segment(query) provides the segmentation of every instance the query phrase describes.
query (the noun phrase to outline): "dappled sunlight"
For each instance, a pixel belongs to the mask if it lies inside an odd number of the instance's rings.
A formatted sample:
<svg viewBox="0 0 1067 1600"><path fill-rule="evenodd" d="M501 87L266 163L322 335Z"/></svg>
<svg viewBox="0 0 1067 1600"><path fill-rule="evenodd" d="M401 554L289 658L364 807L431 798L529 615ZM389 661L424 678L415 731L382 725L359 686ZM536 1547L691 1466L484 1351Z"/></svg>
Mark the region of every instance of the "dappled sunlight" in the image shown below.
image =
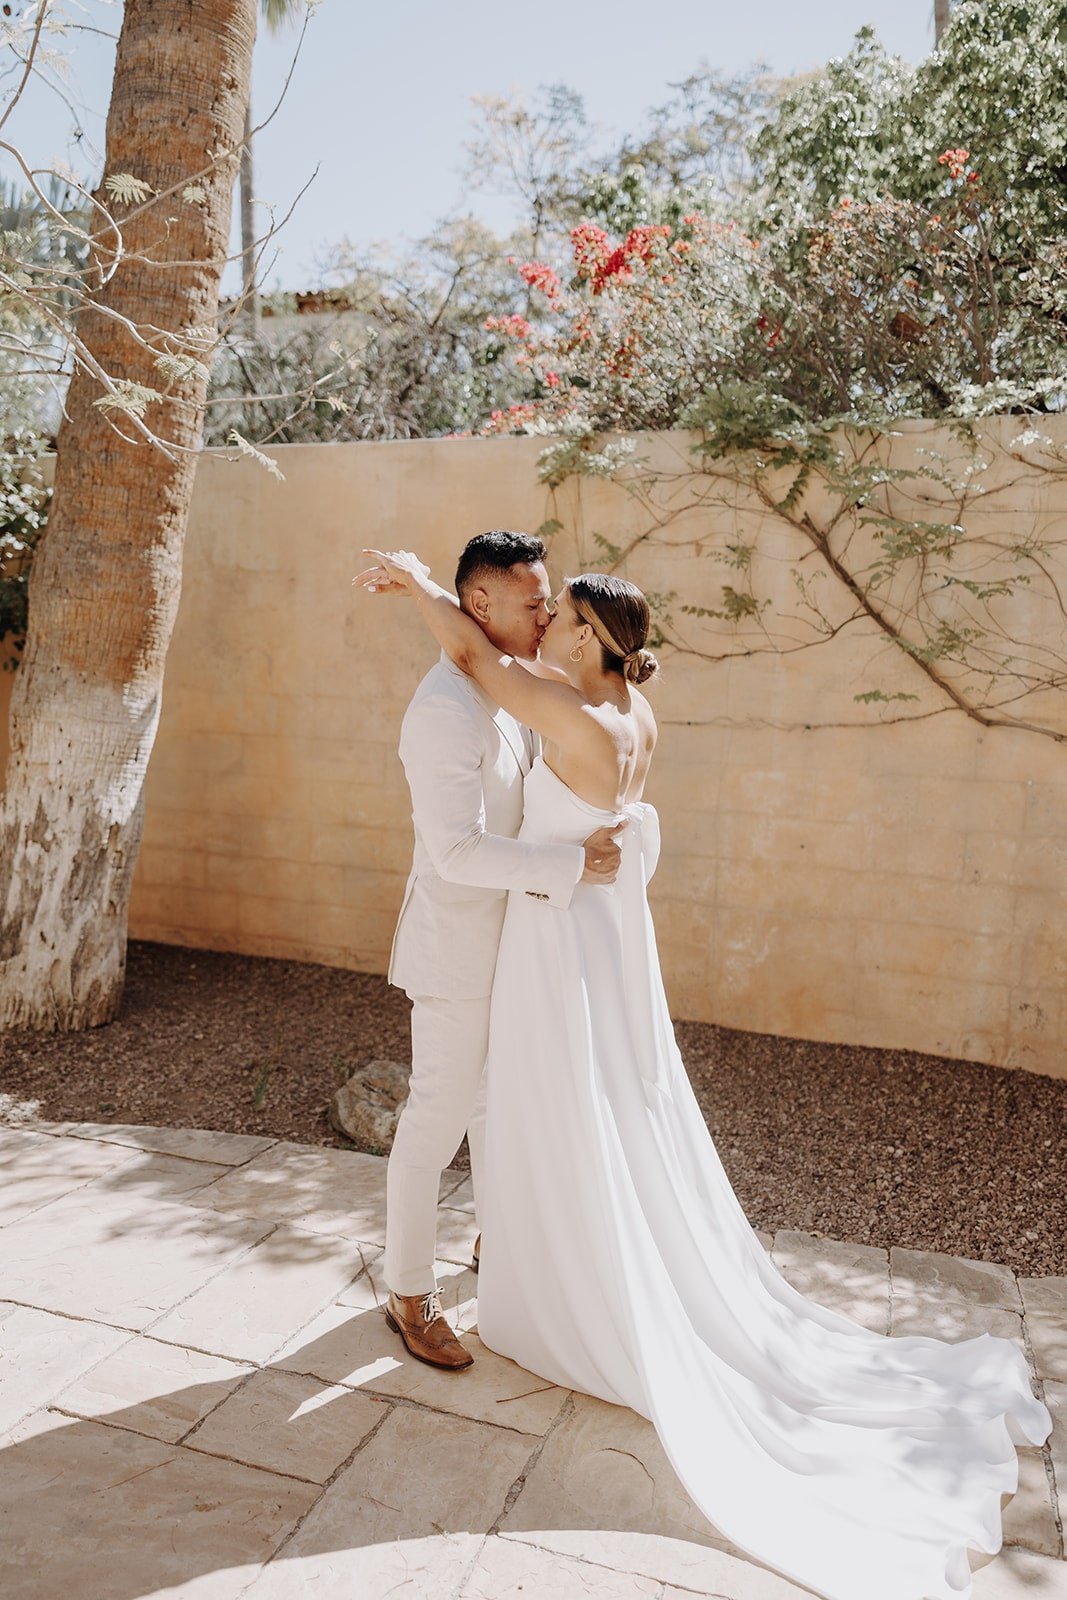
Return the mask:
<svg viewBox="0 0 1067 1600"><path fill-rule="evenodd" d="M413 1360L384 1322L380 1246L301 1225L337 1201L347 1153L270 1146L242 1165L195 1161L97 1141L3 1130L13 1183L44 1183L53 1172L76 1184L0 1228L5 1293L30 1304L0 1306L10 1361L0 1372L11 1429L0 1448L0 1500L8 1529L6 1591L21 1600L20 1575L46 1573L50 1591L90 1600L134 1600L183 1587L234 1597L251 1582L250 1600L288 1600L305 1584L332 1600L418 1581L436 1592L486 1600L520 1584L534 1593L566 1592L577 1574L599 1574L603 1594L657 1595L661 1585L746 1599L773 1580L776 1600L805 1600L812 1593L747 1557L700 1514L682 1486L650 1423L623 1407L564 1391L484 1348L476 1336L477 1282L462 1229L455 1236L464 1257L436 1263L444 1308L476 1357L467 1374L444 1373ZM889 1277L884 1254L785 1232L775 1249L800 1282L818 1282L830 1306L881 1300ZM1057 1531L1037 1450L1007 1513L1023 1513L1014 1537L1025 1545L995 1558L1006 1579L1052 1600L1065 1568L1044 1553ZM938 1281L943 1304L950 1258L916 1254L907 1262L914 1286ZM344 1192L369 1206L371 1169L384 1195L384 1162L363 1158ZM958 1294L1004 1283L986 1264L956 1263ZM239 1199L276 1195L283 1217L241 1215ZM140 1306L144 1332L108 1324L108 1296L112 1308ZM988 1432L988 1457L1013 1467L995 1423ZM458 1174L442 1184L446 1209L467 1180ZM179 1170L199 1167L207 1184L187 1186ZM156 1288L161 1302L149 1316L145 1291ZM928 1472L937 1446L918 1445ZM1049 1289L1034 1316L1054 1313ZM57 1301L55 1309L34 1309L36 1295ZM202 1204L210 1190L222 1191L220 1206Z"/></svg>

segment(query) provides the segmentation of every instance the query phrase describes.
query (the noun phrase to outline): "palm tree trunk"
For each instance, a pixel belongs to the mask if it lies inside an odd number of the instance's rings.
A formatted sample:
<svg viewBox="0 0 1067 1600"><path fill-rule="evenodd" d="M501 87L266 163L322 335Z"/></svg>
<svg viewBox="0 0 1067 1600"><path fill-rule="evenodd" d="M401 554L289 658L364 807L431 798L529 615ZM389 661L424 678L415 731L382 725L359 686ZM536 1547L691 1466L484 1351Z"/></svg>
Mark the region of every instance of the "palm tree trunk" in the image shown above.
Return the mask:
<svg viewBox="0 0 1067 1600"><path fill-rule="evenodd" d="M57 446L55 489L46 536L37 552L31 579L29 631L11 708L11 747L0 827L0 1027L76 1028L108 1021L118 1010L124 973L128 894L141 836L144 778L160 714L164 663L180 592L182 551L206 394L202 372L180 380L148 416L156 432L175 444L174 459L139 439L128 425L123 438L94 403L102 389L81 369L73 377ZM241 138L256 27L257 0L125 0L107 130L107 174L130 173L169 196L142 213L97 194L119 219L132 211L123 235L127 258L79 317L78 332L103 368L114 377L163 388L153 353L144 351L106 307L146 331L216 324L221 263L227 252L234 176L233 158L200 175L219 151L235 150ZM182 186L194 178L204 195L182 199ZM101 232L97 266L113 242ZM166 346L163 332L150 334L158 349Z"/></svg>

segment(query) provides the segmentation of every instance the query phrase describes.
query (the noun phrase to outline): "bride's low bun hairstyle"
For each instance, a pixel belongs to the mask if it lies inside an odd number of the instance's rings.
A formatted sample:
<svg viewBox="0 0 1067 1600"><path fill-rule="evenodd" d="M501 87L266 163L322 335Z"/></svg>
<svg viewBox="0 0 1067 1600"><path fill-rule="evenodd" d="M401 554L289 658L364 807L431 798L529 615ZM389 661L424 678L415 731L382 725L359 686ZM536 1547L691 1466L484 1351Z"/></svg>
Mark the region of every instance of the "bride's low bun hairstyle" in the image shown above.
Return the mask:
<svg viewBox="0 0 1067 1600"><path fill-rule="evenodd" d="M659 664L658 660L652 651L644 647L625 660L624 673L627 680L639 685L645 682L656 674L659 670Z"/></svg>
<svg viewBox="0 0 1067 1600"><path fill-rule="evenodd" d="M568 592L577 615L592 628L603 650L605 670L620 672L628 682L642 685L658 671L658 659L646 646L650 625L650 614L647 601L639 588L627 580L603 573L585 573L568 581Z"/></svg>

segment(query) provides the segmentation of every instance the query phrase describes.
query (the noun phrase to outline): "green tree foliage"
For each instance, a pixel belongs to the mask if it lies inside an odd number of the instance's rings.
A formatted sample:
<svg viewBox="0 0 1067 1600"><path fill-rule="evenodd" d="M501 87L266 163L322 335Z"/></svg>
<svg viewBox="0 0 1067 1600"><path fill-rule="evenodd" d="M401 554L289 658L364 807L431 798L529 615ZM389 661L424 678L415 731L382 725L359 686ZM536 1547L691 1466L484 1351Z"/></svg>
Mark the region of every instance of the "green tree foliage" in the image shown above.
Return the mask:
<svg viewBox="0 0 1067 1600"><path fill-rule="evenodd" d="M62 331L76 304L87 257L84 234L89 212L81 190L52 174L37 194L14 183L0 181L0 354L0 661L5 670L16 666L25 638L28 581L33 552L44 528L50 492L42 478L39 463L42 453L52 445L70 367L69 350Z"/></svg>
<svg viewBox="0 0 1067 1600"><path fill-rule="evenodd" d="M522 264L519 275L535 295L533 311L510 325L515 366L527 375L526 396L494 411L485 431L544 433L541 475L552 490L572 475L617 476L649 507L649 529L624 549L598 538L598 560L618 568L685 511L703 528L702 552L731 568L731 581L658 616L669 644L707 659L820 645L857 622L878 630L952 707L980 721L1065 738L1049 709L1067 682L1067 665L1054 633L1032 631L1032 618L1062 609L1050 571L1052 536L1021 537L1009 524L974 541L967 532L989 456L974 420L997 413L1061 412L1067 404L1067 234L1064 203L1067 120L1062 96L1066 5L1059 0L964 0L933 57L915 70L889 58L866 29L847 56L787 93L749 142L750 181L727 211L721 184L703 207L671 209L642 171L633 182L647 219L617 231L588 217L572 230L569 257ZM771 535L786 528L809 549L809 566L796 566L797 613L776 612L760 584L770 565L763 546L738 561L728 506L738 487L764 507ZM659 483L621 432L680 426L696 430L696 465ZM888 440L904 417L946 422L958 443L895 458ZM1063 455L1035 424L1020 426L1007 451L1031 470L1062 479ZM857 684L856 702L877 707L916 696Z"/></svg>
<svg viewBox="0 0 1067 1600"><path fill-rule="evenodd" d="M88 253L85 239L90 212L82 189L52 174L37 191L0 179L0 437L17 431L25 444L31 429L48 436L57 427L70 366L70 351L65 332L79 298Z"/></svg>
<svg viewBox="0 0 1067 1600"><path fill-rule="evenodd" d="M241 320L226 335L213 370L205 436L208 444L225 445L233 428L262 444L423 437L476 429L504 395L514 401L525 391L526 379L513 363L507 338L497 329L514 313L526 293L502 242L480 225L463 219L443 227L395 261L381 253L361 257L343 246L336 271L342 286L318 295L268 297L253 337Z"/></svg>
<svg viewBox="0 0 1067 1600"><path fill-rule="evenodd" d="M34 549L43 531L51 492L43 480L39 465L41 442L36 434L17 431L9 434L0 453L0 664L6 671L17 665L25 641L29 573Z"/></svg>
<svg viewBox="0 0 1067 1600"><path fill-rule="evenodd" d="M999 242L1005 250L1063 238L1067 214L1067 4L1064 0L964 0L954 7L939 49L915 67L887 54L869 27L860 31L851 52L787 94L752 144L757 194L772 220L789 220L833 207L844 197L872 203L888 196L934 206L942 189L935 159L946 148L966 149L999 213Z"/></svg>
<svg viewBox="0 0 1067 1600"><path fill-rule="evenodd" d="M355 310L344 329L319 320L283 343L265 325L257 346L230 339L217 367L210 437L221 443L232 424L264 439L404 437L549 424L637 429L719 420L722 438L738 439L744 396L756 428L769 409L789 412L796 425L909 416L964 419L998 410L1060 409L1067 375L1067 0L961 0L936 52L914 67L887 54L870 29L862 29L849 53L801 80L775 81L762 67L731 77L701 66L612 149L596 153L580 96L557 84L535 96L486 99L468 152L470 185L510 189L522 218L511 238L497 239L470 218L451 222L400 260L344 251L333 274ZM574 239L598 236L614 269L601 277L576 265ZM557 273L562 293L546 297L526 268L531 263Z"/></svg>
<svg viewBox="0 0 1067 1600"><path fill-rule="evenodd" d="M672 88L670 97L651 112L643 129L625 136L617 150L577 175L569 213L571 221L592 220L613 234L624 235L635 227L664 224L677 227L684 215L698 209L727 221L744 215L754 180L752 147L755 136L773 115L783 87L762 65L731 76L705 65Z"/></svg>

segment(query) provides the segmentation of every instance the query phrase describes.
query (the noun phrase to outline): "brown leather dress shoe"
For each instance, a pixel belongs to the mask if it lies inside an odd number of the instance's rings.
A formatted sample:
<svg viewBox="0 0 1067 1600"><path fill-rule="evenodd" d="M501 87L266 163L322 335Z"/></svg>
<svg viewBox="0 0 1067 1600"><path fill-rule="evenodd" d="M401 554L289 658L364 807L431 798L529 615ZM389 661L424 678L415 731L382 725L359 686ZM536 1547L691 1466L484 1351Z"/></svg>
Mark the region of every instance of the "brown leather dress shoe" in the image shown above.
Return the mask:
<svg viewBox="0 0 1067 1600"><path fill-rule="evenodd" d="M399 1334L408 1350L417 1359L442 1370L461 1371L473 1365L474 1358L459 1341L443 1313L438 1289L422 1295L404 1296L390 1292L385 1309L387 1325Z"/></svg>
<svg viewBox="0 0 1067 1600"><path fill-rule="evenodd" d="M480 1250L481 1234L479 1233L474 1244L471 1265L472 1270L478 1274L480 1263Z"/></svg>

